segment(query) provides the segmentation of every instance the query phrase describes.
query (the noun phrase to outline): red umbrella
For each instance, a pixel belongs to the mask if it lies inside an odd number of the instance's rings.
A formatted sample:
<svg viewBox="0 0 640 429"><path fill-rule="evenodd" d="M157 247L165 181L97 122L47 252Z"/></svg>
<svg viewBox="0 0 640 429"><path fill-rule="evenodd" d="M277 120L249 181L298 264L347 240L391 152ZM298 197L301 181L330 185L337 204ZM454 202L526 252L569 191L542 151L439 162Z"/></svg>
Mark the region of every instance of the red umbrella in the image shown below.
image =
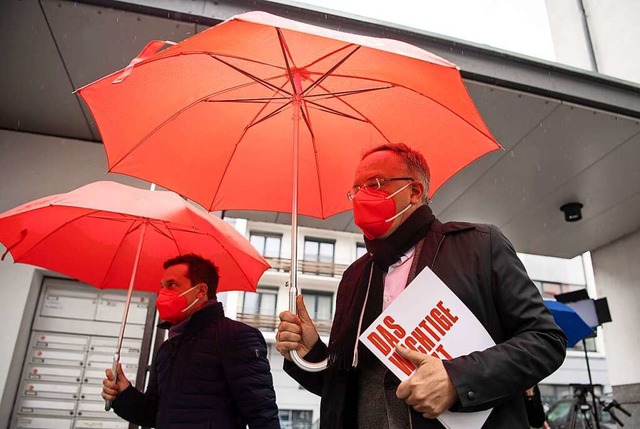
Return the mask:
<svg viewBox="0 0 640 429"><path fill-rule="evenodd" d="M218 291L255 291L258 280L269 265L242 235L226 222L197 209L173 192L143 190L112 182L103 181L92 183L67 193L44 197L0 214L0 240L12 255L15 262L32 264L62 273L102 289L112 288L127 289L133 279L131 273L136 268L135 290L158 292L164 261L181 253L195 253L212 260L219 269L220 279Z"/></svg>
<svg viewBox="0 0 640 429"><path fill-rule="evenodd" d="M499 147L471 102L456 65L404 42L355 35L304 24L260 12L250 12L235 17L155 54L151 54L163 45L153 41L130 66L78 90L96 119L107 153L109 171L130 175L165 186L200 203L206 210L240 209L291 212L292 159L295 148L292 115L301 114L298 157L300 193L298 213L322 219L352 208L344 196L362 154L371 147L387 142L405 142L425 155L431 167L431 196L453 174L480 156Z"/></svg>
<svg viewBox="0 0 640 429"><path fill-rule="evenodd" d="M163 42L153 42L126 68L78 90L97 121L107 154L109 170L155 182L193 199L208 209L247 209L293 213L291 291L296 291L296 239L297 213L323 218L352 208L344 193L352 186L353 173L364 151L386 142L404 142L423 153L431 166L430 196L451 176L483 154L499 148L468 95L456 65L404 42L367 37L325 29L258 12L251 12L237 16L162 51Z"/></svg>
<svg viewBox="0 0 640 429"><path fill-rule="evenodd" d="M67 193L44 197L0 214L0 240L7 249L2 258L11 252L14 262L33 264L65 274L99 288L129 289L114 361L114 374L121 347L132 290L158 292L164 261L183 253L195 253L212 260L219 270L219 291L255 291L258 280L269 265L245 238L226 222L197 209L173 192L143 190L112 182L103 181L90 184Z"/></svg>

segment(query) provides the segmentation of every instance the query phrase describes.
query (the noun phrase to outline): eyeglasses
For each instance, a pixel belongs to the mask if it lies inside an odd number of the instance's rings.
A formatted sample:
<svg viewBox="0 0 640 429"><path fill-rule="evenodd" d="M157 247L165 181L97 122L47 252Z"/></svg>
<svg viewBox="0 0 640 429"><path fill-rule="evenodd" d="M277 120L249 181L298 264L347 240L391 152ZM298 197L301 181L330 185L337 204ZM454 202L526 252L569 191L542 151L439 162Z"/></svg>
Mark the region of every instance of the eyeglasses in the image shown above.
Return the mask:
<svg viewBox="0 0 640 429"><path fill-rule="evenodd" d="M399 177L397 178L375 178L362 185L351 188L346 194L348 200L351 201L354 199L356 194L360 191L368 192L378 190L385 184L392 181L413 181L416 179L409 177Z"/></svg>

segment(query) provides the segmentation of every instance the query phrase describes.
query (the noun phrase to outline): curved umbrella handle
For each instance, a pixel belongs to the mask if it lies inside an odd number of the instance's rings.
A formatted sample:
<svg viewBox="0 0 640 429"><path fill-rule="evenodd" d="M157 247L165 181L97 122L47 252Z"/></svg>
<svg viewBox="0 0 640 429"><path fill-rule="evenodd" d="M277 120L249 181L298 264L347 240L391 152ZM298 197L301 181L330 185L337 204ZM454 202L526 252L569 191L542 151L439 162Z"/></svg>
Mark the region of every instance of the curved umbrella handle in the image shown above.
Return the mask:
<svg viewBox="0 0 640 429"><path fill-rule="evenodd" d="M291 350L290 354L293 361L298 367L308 372L318 372L322 371L327 368L328 359L324 359L323 361L315 363L309 362L301 358L296 350ZM291 286L289 292L289 309L293 314L297 314L296 298L297 296L297 287Z"/></svg>

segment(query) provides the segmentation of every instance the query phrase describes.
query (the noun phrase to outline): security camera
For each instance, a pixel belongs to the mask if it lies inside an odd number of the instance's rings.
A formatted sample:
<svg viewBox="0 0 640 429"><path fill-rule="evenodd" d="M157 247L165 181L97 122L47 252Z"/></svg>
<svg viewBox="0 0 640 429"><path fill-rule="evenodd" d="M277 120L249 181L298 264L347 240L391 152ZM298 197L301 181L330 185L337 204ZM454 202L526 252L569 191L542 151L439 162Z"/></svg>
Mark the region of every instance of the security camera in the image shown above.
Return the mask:
<svg viewBox="0 0 640 429"><path fill-rule="evenodd" d="M582 218L582 214L581 210L583 206L583 204L575 202L567 203L560 207L560 210L564 212L565 221L569 222L573 222L578 221Z"/></svg>

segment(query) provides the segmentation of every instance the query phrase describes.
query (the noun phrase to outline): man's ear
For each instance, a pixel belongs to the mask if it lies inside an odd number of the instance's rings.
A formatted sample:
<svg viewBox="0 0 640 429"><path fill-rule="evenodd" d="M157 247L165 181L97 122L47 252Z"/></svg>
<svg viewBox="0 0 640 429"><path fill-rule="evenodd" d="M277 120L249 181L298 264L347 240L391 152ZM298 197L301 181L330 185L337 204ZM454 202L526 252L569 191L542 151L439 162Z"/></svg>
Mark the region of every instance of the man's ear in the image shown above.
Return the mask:
<svg viewBox="0 0 640 429"><path fill-rule="evenodd" d="M422 182L415 180L411 185L411 192L410 201L412 204L416 204L422 201L425 190L425 186Z"/></svg>
<svg viewBox="0 0 640 429"><path fill-rule="evenodd" d="M201 288L198 291L196 295L199 298L208 298L208 287L206 283L200 283Z"/></svg>

